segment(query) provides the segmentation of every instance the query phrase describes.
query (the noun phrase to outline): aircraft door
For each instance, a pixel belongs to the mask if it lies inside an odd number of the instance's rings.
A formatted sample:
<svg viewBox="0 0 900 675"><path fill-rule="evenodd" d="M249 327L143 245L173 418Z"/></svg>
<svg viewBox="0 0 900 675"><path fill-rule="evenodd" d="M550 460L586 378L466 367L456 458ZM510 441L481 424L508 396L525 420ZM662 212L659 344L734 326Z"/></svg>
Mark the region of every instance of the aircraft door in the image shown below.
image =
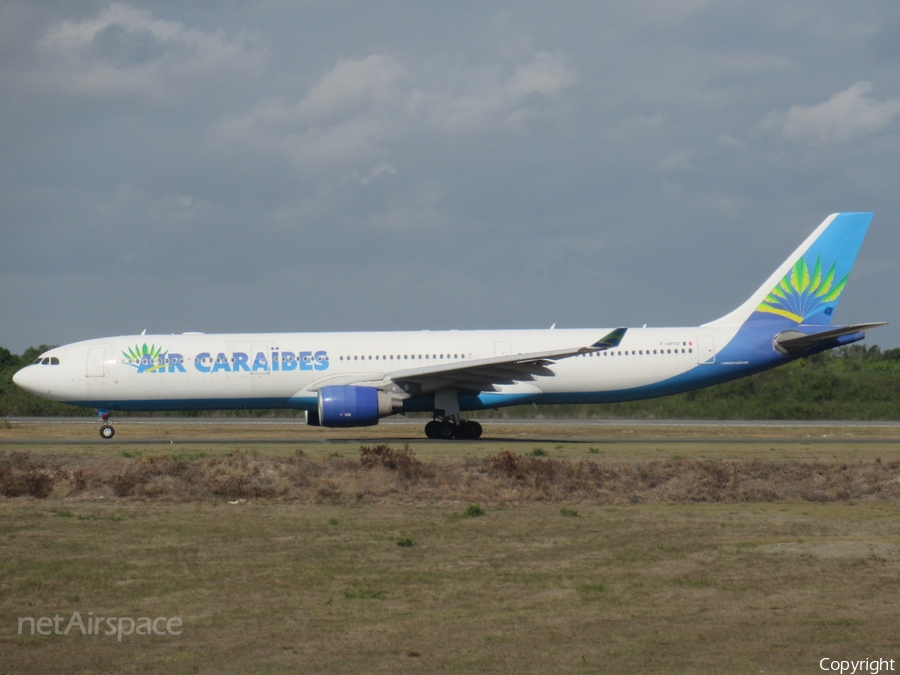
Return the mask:
<svg viewBox="0 0 900 675"><path fill-rule="evenodd" d="M104 371L105 347L91 347L88 351L86 370L86 377L104 377L105 373Z"/></svg>
<svg viewBox="0 0 900 675"><path fill-rule="evenodd" d="M697 356L699 364L715 364L715 351L714 338L711 336L698 336L697 341Z"/></svg>

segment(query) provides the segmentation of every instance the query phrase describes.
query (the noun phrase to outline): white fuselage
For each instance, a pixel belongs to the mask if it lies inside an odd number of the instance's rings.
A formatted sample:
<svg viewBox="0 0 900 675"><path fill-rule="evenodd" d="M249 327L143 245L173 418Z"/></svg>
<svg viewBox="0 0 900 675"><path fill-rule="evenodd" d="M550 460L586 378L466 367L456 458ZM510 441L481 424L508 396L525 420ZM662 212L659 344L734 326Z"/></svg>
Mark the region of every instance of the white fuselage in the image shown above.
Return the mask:
<svg viewBox="0 0 900 675"><path fill-rule="evenodd" d="M76 343L53 349L44 355L58 358L58 365L35 364L17 373L16 384L49 399L91 407L130 410L261 408L315 409L318 389L324 381L339 383L381 379L390 374L417 368L588 345L610 329L571 330L441 331L399 332L149 335L112 337ZM494 392L460 393L460 408L470 410L529 402L604 402L671 393L701 386L695 379L709 379L709 384L746 374L746 369L770 367L761 363L716 361L716 352L733 337L737 329L717 327L631 329L616 348L560 359L531 381L497 385ZM404 410L431 409L429 401L405 400ZM680 383L686 374L695 371L691 387Z"/></svg>

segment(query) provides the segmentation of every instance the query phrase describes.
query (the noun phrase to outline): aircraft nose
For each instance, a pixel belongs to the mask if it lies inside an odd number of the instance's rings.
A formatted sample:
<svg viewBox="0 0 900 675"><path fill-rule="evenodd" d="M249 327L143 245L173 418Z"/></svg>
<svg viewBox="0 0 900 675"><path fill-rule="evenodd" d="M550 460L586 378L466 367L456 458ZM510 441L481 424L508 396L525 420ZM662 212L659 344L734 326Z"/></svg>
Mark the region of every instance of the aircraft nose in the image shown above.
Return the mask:
<svg viewBox="0 0 900 675"><path fill-rule="evenodd" d="M36 393L37 388L37 378L33 366L28 366L14 373L12 380L15 385L30 393Z"/></svg>

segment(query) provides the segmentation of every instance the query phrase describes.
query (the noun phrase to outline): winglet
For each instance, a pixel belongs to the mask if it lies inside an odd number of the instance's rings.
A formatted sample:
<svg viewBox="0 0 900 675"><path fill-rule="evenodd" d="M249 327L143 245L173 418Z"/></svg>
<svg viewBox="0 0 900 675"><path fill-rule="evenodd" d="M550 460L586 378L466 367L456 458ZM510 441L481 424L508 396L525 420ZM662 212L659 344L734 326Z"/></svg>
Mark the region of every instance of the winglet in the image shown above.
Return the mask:
<svg viewBox="0 0 900 675"><path fill-rule="evenodd" d="M627 330L627 327L619 327L601 338L596 342L591 345L591 348L597 350L603 350L617 347L621 342Z"/></svg>

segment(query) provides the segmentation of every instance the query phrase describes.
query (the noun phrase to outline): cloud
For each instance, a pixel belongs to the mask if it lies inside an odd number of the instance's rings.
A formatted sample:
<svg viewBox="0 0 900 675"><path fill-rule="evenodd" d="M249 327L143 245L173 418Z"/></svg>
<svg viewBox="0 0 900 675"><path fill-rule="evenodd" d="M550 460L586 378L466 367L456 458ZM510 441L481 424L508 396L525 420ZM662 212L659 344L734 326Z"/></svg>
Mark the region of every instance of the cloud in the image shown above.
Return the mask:
<svg viewBox="0 0 900 675"><path fill-rule="evenodd" d="M402 139L419 132L455 136L489 131L524 132L534 121L560 112L559 94L575 82L574 73L560 53L542 52L504 72L499 67L478 72L424 75L392 56L375 54L359 60L341 60L296 101L273 97L259 102L248 114L224 118L211 136L221 147L287 158L300 172L315 172L330 168L357 169L359 163L383 163L390 149ZM465 82L461 91L454 83Z"/></svg>
<svg viewBox="0 0 900 675"><path fill-rule="evenodd" d="M806 107L798 105L793 106L785 112L775 111L770 113L755 126L756 130L778 134L786 140L817 145L845 142L860 137L880 132L888 126L900 112L900 98L887 99L881 102L866 96L873 88L870 82L860 81L831 97L828 101Z"/></svg>
<svg viewBox="0 0 900 675"><path fill-rule="evenodd" d="M737 51L723 55L717 60L717 64L726 70L741 71L750 73L786 70L796 68L796 64L790 60L781 56L765 53L743 52Z"/></svg>
<svg viewBox="0 0 900 675"><path fill-rule="evenodd" d="M680 23L709 7L711 3L707 0L646 0L638 3L623 3L612 10L631 22L641 24L652 24L667 25Z"/></svg>
<svg viewBox="0 0 900 675"><path fill-rule="evenodd" d="M742 148L745 146L744 142L726 133L722 133L717 142L722 145L727 147L736 148Z"/></svg>
<svg viewBox="0 0 900 675"><path fill-rule="evenodd" d="M696 167L691 160L691 155L690 151L679 149L674 149L665 157L657 162L657 169L663 172L695 171Z"/></svg>
<svg viewBox="0 0 900 675"><path fill-rule="evenodd" d="M187 27L182 22L157 19L149 12L124 4L112 3L95 17L81 21L64 21L47 30L39 44L48 68L43 71L45 84L71 93L95 96L138 96L158 100L180 96L188 90L187 85L201 78L257 74L263 70L269 57L268 51L256 45L247 33L241 31L231 38L220 31L210 33Z"/></svg>

